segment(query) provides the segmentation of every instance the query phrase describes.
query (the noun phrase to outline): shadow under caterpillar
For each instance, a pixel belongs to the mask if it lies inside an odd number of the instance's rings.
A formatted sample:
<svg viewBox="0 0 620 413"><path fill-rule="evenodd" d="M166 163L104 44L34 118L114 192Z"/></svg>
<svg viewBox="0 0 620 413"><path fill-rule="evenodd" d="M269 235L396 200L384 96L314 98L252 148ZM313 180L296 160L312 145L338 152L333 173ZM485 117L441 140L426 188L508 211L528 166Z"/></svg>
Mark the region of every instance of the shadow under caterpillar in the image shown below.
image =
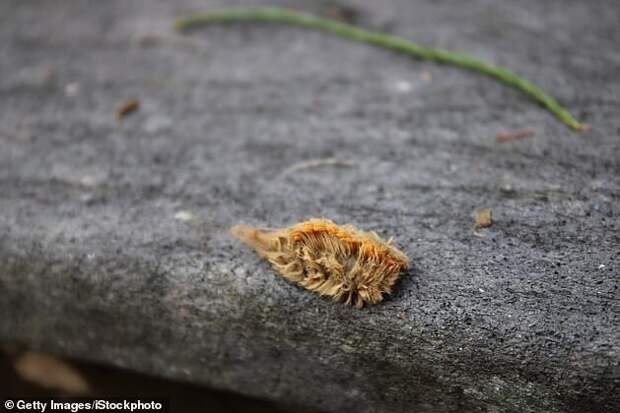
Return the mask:
<svg viewBox="0 0 620 413"><path fill-rule="evenodd" d="M235 237L251 247L259 254L268 260L283 277L321 295L329 296L338 301L361 308L366 304L375 304L381 302L384 294L390 293L402 270L407 268L409 261L406 255L392 244L391 240L384 241L376 233L362 231L351 225L340 226L328 219L312 219L289 227L273 230L262 230L242 224L232 227L231 232Z"/></svg>

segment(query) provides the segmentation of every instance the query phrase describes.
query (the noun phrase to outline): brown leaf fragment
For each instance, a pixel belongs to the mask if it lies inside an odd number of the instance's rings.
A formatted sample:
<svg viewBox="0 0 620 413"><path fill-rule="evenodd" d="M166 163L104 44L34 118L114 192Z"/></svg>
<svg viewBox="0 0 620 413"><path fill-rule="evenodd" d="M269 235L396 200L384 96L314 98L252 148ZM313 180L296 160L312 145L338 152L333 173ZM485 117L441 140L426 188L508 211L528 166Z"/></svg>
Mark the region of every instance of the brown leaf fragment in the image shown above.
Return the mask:
<svg viewBox="0 0 620 413"><path fill-rule="evenodd" d="M535 130L532 128L525 128L514 131L506 131L498 133L496 137L497 142L504 143L533 136L535 135Z"/></svg>
<svg viewBox="0 0 620 413"><path fill-rule="evenodd" d="M134 98L129 98L117 109L116 113L116 117L117 121L121 121L125 117L134 112L139 108L139 101Z"/></svg>
<svg viewBox="0 0 620 413"><path fill-rule="evenodd" d="M26 352L17 357L14 363L14 367L17 374L23 379L43 387L58 389L70 395L84 395L89 393L89 386L87 382L77 370L64 361L56 357L42 353L34 352Z"/></svg>
<svg viewBox="0 0 620 413"><path fill-rule="evenodd" d="M484 228L492 225L492 210L489 208L478 210L475 215L475 220L474 229Z"/></svg>

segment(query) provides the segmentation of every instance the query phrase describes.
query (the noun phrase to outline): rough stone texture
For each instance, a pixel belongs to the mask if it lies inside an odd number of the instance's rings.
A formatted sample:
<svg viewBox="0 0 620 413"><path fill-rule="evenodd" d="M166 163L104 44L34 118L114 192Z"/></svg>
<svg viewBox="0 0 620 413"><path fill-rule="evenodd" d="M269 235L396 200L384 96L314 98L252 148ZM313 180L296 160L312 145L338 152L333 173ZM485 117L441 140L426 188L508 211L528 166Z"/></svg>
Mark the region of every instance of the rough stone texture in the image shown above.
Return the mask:
<svg viewBox="0 0 620 413"><path fill-rule="evenodd" d="M515 91L477 74L402 57L390 52L298 28L263 25L215 27L186 36L172 33L171 18L224 5L224 1L4 1L0 2L0 262L0 339L54 352L335 412L413 411L422 412L607 412L620 410L619 392L620 128L620 7L616 0L438 1L355 1L363 25L388 30L426 44L464 51L514 69L553 93L593 129L587 133L574 133ZM385 303L361 311L330 302L284 281L263 260L228 236L228 226L240 222L266 226L286 225L311 216L324 216L393 237L415 264ZM495 142L496 133L522 127L536 128L534 137L506 144ZM474 234L472 212L478 207L493 207L494 226ZM117 125L114 110L131 95L140 98L141 109ZM289 169L301 161L334 157L353 164ZM322 5L309 1L279 3L316 11ZM184 222L181 210L194 215Z"/></svg>

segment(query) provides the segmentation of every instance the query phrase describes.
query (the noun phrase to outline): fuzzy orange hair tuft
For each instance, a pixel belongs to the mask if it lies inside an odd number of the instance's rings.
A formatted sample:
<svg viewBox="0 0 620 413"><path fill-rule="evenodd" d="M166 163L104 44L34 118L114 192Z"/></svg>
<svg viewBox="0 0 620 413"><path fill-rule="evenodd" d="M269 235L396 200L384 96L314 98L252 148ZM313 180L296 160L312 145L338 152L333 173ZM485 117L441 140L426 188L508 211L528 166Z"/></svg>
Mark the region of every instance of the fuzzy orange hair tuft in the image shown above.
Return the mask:
<svg viewBox="0 0 620 413"><path fill-rule="evenodd" d="M391 241L384 241L375 232L364 232L351 225L340 226L327 219L311 219L290 227L274 230L261 230L242 224L234 226L231 231L234 236L251 247L268 260L283 277L321 295L331 296L336 300L361 308L365 303L375 304L383 300L383 294L390 293L402 270L407 268L409 260L404 253L392 245Z"/></svg>

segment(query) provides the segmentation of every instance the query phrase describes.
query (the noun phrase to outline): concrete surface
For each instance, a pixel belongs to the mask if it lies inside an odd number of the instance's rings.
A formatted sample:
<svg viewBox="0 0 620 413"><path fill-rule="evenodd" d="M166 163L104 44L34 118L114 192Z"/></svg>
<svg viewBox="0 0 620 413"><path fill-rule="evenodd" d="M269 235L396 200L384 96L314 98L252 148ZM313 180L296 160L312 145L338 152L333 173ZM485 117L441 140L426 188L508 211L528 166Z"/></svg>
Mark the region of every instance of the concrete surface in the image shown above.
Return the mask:
<svg viewBox="0 0 620 413"><path fill-rule="evenodd" d="M620 152L620 7L616 0L434 1L354 1L361 25L390 31L422 43L467 52L510 68L544 87L594 129L576 134L515 91L477 74L402 57L390 52L302 29L264 25L215 27L183 37L169 28L173 17L241 2L191 1L42 1L6 0L0 3L0 282L0 341L18 342L32 348L335 412L619 412ZM392 236L414 264L385 303L361 311L328 301L284 281L263 261L228 235L228 227L239 222L267 226L286 225L315 215ZM504 144L495 141L497 132L532 127L536 136ZM140 99L140 110L117 124L113 113L129 96ZM493 208L493 226L473 232L473 210L485 207ZM312 159L338 159L345 165L295 166ZM309 1L276 3L316 11L326 5Z"/></svg>

